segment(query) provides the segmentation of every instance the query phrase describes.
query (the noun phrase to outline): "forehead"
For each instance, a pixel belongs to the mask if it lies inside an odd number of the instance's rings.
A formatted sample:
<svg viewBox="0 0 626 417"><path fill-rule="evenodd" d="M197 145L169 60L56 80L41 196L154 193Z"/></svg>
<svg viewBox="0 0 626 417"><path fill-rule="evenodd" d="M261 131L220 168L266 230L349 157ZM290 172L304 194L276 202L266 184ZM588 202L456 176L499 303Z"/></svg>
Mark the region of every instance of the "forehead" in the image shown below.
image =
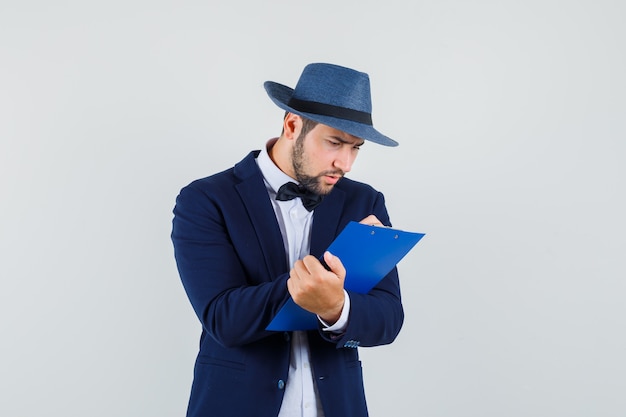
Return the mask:
<svg viewBox="0 0 626 417"><path fill-rule="evenodd" d="M360 146L364 143L363 139L340 130L321 123L318 123L312 131L321 136L327 138L331 138L335 139L347 144Z"/></svg>

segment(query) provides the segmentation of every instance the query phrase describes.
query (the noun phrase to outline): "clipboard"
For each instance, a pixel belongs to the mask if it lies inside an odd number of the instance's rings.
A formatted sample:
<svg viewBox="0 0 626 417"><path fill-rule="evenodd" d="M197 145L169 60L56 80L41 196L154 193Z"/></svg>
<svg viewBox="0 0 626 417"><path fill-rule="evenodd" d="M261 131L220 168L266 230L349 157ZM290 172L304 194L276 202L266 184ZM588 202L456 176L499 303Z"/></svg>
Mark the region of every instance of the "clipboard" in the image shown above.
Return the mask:
<svg viewBox="0 0 626 417"><path fill-rule="evenodd" d="M424 234L404 231L392 228L372 226L351 221L335 239L327 249L331 253L340 258L346 270L344 285L346 290L364 294L368 292L393 269L402 258L420 241ZM274 331L311 330L319 328L319 321L315 315L303 309L294 302L290 297L265 330Z"/></svg>

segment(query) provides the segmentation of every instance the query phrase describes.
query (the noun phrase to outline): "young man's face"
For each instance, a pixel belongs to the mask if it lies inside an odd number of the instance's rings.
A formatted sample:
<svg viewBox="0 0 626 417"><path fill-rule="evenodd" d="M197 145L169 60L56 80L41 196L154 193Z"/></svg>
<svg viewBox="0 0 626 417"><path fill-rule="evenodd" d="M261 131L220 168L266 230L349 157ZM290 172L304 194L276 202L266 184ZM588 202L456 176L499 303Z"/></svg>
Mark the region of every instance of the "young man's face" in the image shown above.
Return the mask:
<svg viewBox="0 0 626 417"><path fill-rule="evenodd" d="M297 138L292 151L292 162L296 180L309 190L321 195L328 194L345 173L349 172L361 146L365 142L361 139L323 124L317 124L305 137L301 135Z"/></svg>

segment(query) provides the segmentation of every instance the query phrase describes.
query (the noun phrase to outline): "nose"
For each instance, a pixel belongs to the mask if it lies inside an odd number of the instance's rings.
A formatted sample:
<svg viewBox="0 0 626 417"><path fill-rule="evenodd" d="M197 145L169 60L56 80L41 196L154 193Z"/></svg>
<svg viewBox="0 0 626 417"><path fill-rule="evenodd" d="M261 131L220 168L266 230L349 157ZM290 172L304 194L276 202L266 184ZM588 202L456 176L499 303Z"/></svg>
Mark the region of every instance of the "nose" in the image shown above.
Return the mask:
<svg viewBox="0 0 626 417"><path fill-rule="evenodd" d="M348 173L351 169L353 163L356 157L356 154L352 146L343 146L341 150L335 159L334 163L334 167L339 169L345 173Z"/></svg>

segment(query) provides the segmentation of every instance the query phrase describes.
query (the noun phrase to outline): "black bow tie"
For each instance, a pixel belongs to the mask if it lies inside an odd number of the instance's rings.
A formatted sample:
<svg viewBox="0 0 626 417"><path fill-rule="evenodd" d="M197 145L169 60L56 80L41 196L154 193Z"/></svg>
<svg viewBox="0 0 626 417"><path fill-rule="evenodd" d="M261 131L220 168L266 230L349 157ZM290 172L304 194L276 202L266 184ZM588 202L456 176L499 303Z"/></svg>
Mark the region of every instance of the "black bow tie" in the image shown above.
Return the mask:
<svg viewBox="0 0 626 417"><path fill-rule="evenodd" d="M302 203L306 210L311 211L322 202L323 196L319 195L292 182L287 182L280 187L275 198L280 201L284 201L291 200L297 197L301 197Z"/></svg>

